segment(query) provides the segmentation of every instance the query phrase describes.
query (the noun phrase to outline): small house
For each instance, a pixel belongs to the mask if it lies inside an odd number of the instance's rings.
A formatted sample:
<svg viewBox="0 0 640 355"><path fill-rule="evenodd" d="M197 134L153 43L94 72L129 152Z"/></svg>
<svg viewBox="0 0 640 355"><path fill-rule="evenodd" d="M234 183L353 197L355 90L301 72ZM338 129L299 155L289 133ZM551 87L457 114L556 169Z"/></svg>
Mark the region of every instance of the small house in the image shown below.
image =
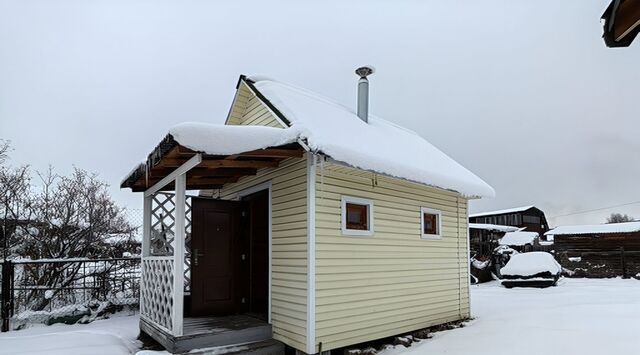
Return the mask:
<svg viewBox="0 0 640 355"><path fill-rule="evenodd" d="M640 222L619 223L588 225L559 226L547 232L547 236L554 240L554 248L556 252L556 256L561 265L567 269L576 272L576 276L602 277L633 276L640 273Z"/></svg>
<svg viewBox="0 0 640 355"><path fill-rule="evenodd" d="M187 123L171 128L143 163L128 174L120 186L140 193L144 201L144 224L140 328L175 354L193 349L242 343L259 344L275 339L300 353L315 354L469 317L468 200L495 194L489 185L412 131L367 113L369 68L360 68L358 111L353 110L313 92L264 77L240 77L225 125Z"/></svg>
<svg viewBox="0 0 640 355"><path fill-rule="evenodd" d="M493 224L511 226L520 228L524 228L528 231L536 232L542 235L549 230L549 227L544 212L534 206L524 206L513 208L486 212L471 214L469 217L469 223L488 224Z"/></svg>

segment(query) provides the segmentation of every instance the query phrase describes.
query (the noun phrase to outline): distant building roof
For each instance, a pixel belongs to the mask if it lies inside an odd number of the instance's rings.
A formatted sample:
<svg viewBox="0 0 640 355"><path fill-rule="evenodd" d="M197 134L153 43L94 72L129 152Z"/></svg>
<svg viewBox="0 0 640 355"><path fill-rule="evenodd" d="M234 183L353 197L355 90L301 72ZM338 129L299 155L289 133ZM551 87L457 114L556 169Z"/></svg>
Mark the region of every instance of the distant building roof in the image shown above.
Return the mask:
<svg viewBox="0 0 640 355"><path fill-rule="evenodd" d="M545 233L545 235L568 235L591 234L625 233L640 232L640 222L627 222L625 223L617 223L593 225L579 225L563 226L557 227Z"/></svg>
<svg viewBox="0 0 640 355"><path fill-rule="evenodd" d="M511 213L522 212L535 207L535 206L531 205L529 206L525 206L507 209L492 211L470 214L469 217L479 217L484 216L495 215Z"/></svg>
<svg viewBox="0 0 640 355"><path fill-rule="evenodd" d="M533 245L534 240L540 235L536 232L515 231L517 232L510 232L506 233L502 239L500 239L499 244L501 245L514 246L521 246L529 244Z"/></svg>
<svg viewBox="0 0 640 355"><path fill-rule="evenodd" d="M518 227L501 225L489 224L473 223L469 223L469 228L474 229L488 230L492 231L507 232L512 232L516 231L521 228Z"/></svg>

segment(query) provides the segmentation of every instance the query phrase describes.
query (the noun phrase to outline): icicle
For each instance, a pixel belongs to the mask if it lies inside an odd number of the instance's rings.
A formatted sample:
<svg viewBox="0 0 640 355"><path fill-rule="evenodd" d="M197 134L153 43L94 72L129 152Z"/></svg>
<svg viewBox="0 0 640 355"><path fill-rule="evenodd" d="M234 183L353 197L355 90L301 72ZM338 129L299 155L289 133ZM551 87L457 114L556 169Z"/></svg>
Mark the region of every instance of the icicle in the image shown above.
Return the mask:
<svg viewBox="0 0 640 355"><path fill-rule="evenodd" d="M324 162L325 158L324 156L320 156L320 186L321 198L323 201L324 197Z"/></svg>

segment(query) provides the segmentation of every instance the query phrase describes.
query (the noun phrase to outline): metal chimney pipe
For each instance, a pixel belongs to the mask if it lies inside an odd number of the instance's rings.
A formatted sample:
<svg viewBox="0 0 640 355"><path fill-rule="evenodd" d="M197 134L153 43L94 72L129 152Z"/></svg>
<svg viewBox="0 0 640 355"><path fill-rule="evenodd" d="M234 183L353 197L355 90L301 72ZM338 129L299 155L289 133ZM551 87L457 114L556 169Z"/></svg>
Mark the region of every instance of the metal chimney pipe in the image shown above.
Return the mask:
<svg viewBox="0 0 640 355"><path fill-rule="evenodd" d="M366 123L368 122L368 113L369 91L369 84L367 76L373 74L375 70L372 66L364 66L355 70L355 72L360 78L358 82L358 90L357 113L358 117Z"/></svg>

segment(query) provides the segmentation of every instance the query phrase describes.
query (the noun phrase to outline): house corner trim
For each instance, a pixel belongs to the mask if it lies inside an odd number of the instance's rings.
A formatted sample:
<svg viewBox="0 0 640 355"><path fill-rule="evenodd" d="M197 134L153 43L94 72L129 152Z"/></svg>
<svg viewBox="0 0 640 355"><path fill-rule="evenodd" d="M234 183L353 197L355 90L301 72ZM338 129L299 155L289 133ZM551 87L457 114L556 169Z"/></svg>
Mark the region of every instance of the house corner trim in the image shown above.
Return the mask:
<svg viewBox="0 0 640 355"><path fill-rule="evenodd" d="M315 305L316 299L316 268L316 227L316 216L315 212L316 208L315 202L316 198L316 155L311 153L307 153L307 248L307 306L306 353L311 354L316 354L316 334L315 313L316 309Z"/></svg>

